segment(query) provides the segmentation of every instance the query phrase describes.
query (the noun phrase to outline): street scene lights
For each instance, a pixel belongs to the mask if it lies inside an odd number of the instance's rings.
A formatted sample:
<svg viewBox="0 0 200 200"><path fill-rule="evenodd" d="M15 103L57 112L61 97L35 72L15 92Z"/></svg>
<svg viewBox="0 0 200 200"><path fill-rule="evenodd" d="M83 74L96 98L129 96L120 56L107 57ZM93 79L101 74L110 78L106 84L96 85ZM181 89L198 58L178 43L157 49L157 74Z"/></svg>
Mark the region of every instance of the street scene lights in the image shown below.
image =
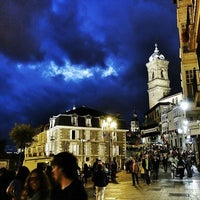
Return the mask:
<svg viewBox="0 0 200 200"><path fill-rule="evenodd" d="M108 116L106 120L103 120L102 127L103 132L107 132L108 136L108 157L109 167L111 167L111 158L113 155L113 149L111 144L112 142L111 134L115 131L117 127L117 123L116 122L113 118L109 117ZM111 153L112 151L112 155Z"/></svg>

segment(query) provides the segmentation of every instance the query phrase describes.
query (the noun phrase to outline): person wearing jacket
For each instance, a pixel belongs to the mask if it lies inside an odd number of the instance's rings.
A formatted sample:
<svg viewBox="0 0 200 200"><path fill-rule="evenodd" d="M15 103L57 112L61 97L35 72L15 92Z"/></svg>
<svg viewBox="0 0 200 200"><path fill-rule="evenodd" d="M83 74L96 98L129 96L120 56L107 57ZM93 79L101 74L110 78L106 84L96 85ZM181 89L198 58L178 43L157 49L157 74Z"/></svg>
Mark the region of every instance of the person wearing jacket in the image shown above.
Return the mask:
<svg viewBox="0 0 200 200"><path fill-rule="evenodd" d="M147 185L150 185L150 176L151 166L151 162L149 158L149 156L147 153L145 156L145 159L142 160L142 165L145 171L145 176Z"/></svg>
<svg viewBox="0 0 200 200"><path fill-rule="evenodd" d="M136 160L136 159L133 158L132 161L131 167L132 181L133 186L135 186L135 183L139 184L138 177L139 168L138 163Z"/></svg>
<svg viewBox="0 0 200 200"><path fill-rule="evenodd" d="M160 162L157 156L155 154L152 160L152 164L153 176L153 180L158 180L159 166L159 162Z"/></svg>
<svg viewBox="0 0 200 200"><path fill-rule="evenodd" d="M104 200L104 196L106 187L108 183L108 178L106 173L103 169L103 165L102 164L98 164L97 167L97 169L93 176L93 179L96 190L96 200Z"/></svg>

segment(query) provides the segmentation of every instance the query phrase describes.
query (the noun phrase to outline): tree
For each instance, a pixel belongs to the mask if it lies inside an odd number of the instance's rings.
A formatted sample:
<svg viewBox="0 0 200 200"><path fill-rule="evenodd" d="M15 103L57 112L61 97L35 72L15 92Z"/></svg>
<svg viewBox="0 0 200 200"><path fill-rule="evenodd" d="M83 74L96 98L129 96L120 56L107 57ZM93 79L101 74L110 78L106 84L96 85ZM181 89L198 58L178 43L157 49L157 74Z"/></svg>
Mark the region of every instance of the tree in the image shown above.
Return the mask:
<svg viewBox="0 0 200 200"><path fill-rule="evenodd" d="M33 140L33 136L35 135L35 131L34 128L32 128L30 124L15 124L13 128L10 132L10 137L16 146L23 151L27 145L27 144L32 142Z"/></svg>
<svg viewBox="0 0 200 200"><path fill-rule="evenodd" d="M23 158L24 152L26 146L33 141L33 136L35 135L35 131L34 128L32 128L30 124L15 124L13 128L10 132L9 135L13 142L16 146L18 148L22 151L21 152L19 155L19 164L20 166L23 162Z"/></svg>

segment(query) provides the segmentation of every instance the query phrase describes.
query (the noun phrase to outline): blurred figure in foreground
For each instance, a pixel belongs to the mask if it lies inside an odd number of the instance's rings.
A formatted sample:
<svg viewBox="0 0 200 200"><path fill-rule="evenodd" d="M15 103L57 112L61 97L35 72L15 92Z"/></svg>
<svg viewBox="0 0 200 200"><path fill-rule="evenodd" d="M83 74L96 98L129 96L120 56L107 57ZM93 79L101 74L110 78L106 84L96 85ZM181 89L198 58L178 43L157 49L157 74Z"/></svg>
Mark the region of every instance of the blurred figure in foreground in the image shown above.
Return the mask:
<svg viewBox="0 0 200 200"><path fill-rule="evenodd" d="M10 196L12 200L20 200L22 190L26 179L30 172L28 168L24 166L20 166L16 173L14 180L12 180L7 188L6 193L7 191L8 196Z"/></svg>
<svg viewBox="0 0 200 200"><path fill-rule="evenodd" d="M50 200L50 185L47 176L45 175L41 169L34 169L28 176L25 182L23 192L22 190L21 200Z"/></svg>
<svg viewBox="0 0 200 200"><path fill-rule="evenodd" d="M86 200L88 199L87 194L84 187L82 183L78 178L78 167L77 158L72 154L68 152L62 152L54 156L52 163L53 168L52 170L53 176L55 180L60 186L61 188L56 193L53 199L54 200Z"/></svg>

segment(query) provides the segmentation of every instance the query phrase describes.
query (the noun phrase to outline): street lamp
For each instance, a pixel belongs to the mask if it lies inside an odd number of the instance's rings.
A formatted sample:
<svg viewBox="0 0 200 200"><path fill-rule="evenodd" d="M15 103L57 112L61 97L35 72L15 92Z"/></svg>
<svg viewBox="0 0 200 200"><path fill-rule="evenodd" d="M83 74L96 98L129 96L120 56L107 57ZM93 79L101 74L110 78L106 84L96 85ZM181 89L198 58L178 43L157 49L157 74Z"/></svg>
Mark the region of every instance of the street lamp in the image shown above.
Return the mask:
<svg viewBox="0 0 200 200"><path fill-rule="evenodd" d="M109 169L110 167L109 171L111 174L111 153L113 150L113 148L111 148L111 138L112 140L111 136L112 132L116 130L117 126L117 125L116 121L112 118L111 117L107 117L107 119L105 120L103 120L102 127L103 133L105 130L108 134L108 140L109 138L108 145L108 154L109 154L108 158L109 164ZM113 153L112 154L113 156Z"/></svg>

